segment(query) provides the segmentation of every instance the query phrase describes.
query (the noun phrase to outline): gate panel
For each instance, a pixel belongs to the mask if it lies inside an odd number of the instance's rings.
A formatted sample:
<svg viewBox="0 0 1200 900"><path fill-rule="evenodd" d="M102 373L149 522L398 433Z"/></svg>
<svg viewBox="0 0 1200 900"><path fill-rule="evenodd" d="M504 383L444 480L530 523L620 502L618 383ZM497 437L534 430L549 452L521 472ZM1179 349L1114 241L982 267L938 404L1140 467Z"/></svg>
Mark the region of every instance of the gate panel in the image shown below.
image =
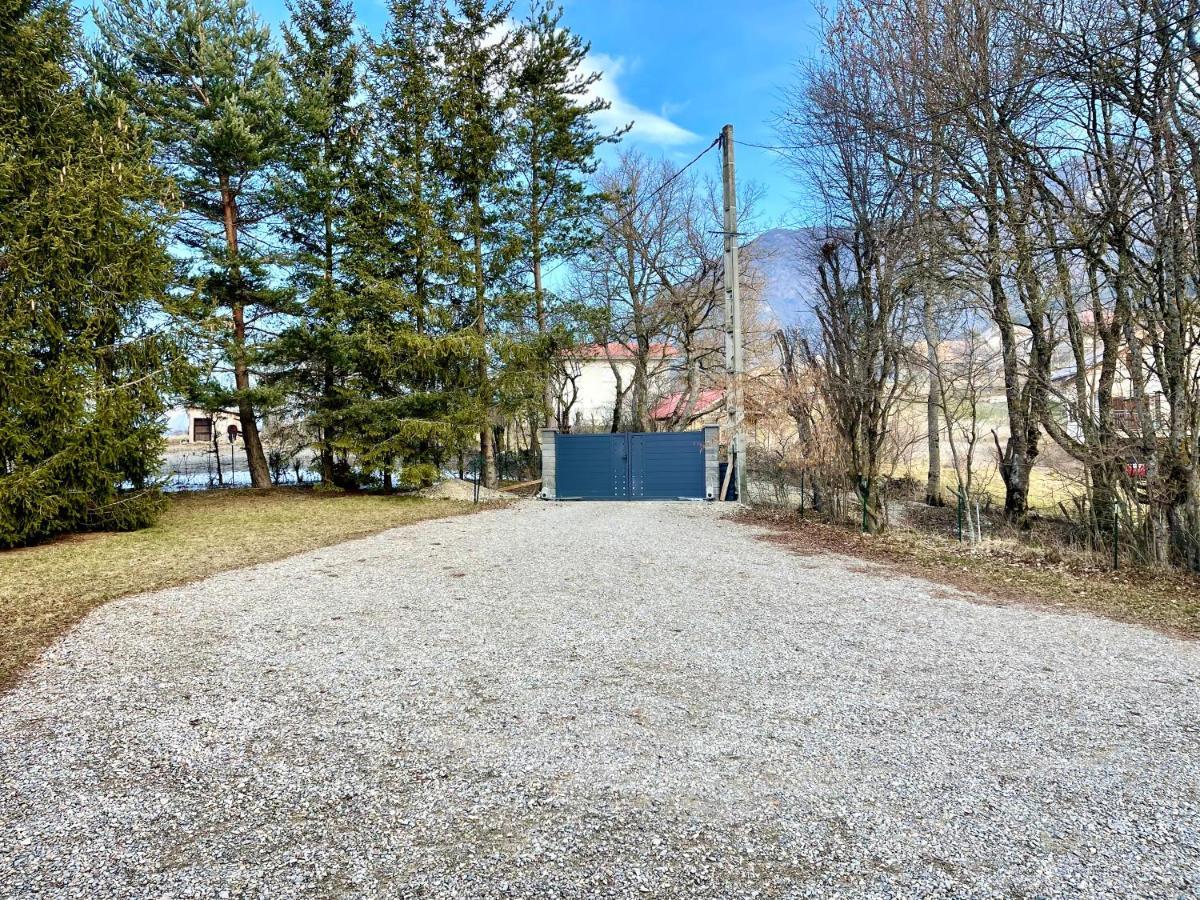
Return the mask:
<svg viewBox="0 0 1200 900"><path fill-rule="evenodd" d="M630 494L633 499L670 499L693 498L702 499L706 498L704 437L702 431L690 432L636 433L630 435Z"/></svg>
<svg viewBox="0 0 1200 900"><path fill-rule="evenodd" d="M628 499L629 493L627 442L625 434L561 434L556 436L555 449L556 494L559 499Z"/></svg>

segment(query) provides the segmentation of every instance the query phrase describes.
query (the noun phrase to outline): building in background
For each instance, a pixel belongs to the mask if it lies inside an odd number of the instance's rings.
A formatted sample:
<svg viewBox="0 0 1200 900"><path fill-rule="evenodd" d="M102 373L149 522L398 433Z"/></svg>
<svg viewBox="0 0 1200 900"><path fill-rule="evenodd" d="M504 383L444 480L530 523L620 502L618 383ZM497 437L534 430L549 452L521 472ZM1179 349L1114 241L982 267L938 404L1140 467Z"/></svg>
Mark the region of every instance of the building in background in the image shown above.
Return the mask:
<svg viewBox="0 0 1200 900"><path fill-rule="evenodd" d="M556 416L560 431L604 431L610 429L617 403L628 404L635 373L635 353L630 347L618 341L605 344L587 344L565 351L552 389L556 399ZM677 373L674 364L679 354L676 348L666 344L652 344L650 348L648 375L649 403L652 409L665 397L671 394Z"/></svg>
<svg viewBox="0 0 1200 900"><path fill-rule="evenodd" d="M224 440L229 431L229 426L236 426L240 433L241 423L237 410L221 410L216 412L188 406L185 411L187 420L186 441L190 443L208 444L212 442L214 434Z"/></svg>

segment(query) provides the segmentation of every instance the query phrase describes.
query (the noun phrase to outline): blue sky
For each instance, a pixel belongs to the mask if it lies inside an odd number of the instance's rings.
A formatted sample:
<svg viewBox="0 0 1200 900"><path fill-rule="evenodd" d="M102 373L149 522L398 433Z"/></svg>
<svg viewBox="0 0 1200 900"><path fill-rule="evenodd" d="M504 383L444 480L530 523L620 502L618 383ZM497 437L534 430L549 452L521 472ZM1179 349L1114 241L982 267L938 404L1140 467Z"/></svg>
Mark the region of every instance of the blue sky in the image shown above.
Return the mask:
<svg viewBox="0 0 1200 900"><path fill-rule="evenodd" d="M603 92L631 106L628 117L637 123L629 139L651 151L663 153L683 164L710 141L725 123L733 123L738 140L776 144L771 122L779 102L779 89L792 81L797 60L812 54L818 17L812 3L801 0L754 0L730 3L713 0L574 0L566 5L566 24L592 44L592 52L609 79ZM768 190L761 210L764 227L794 219L795 189L775 154L743 145L736 148L738 179L758 181ZM719 160L715 151L698 164L718 173Z"/></svg>
<svg viewBox="0 0 1200 900"><path fill-rule="evenodd" d="M745 0L733 3L710 0L566 0L565 23L592 45L592 61L605 76L598 90L615 105L610 115L614 122L636 122L627 140L649 153L662 154L682 165L705 147L727 122L734 125L737 139L760 143L775 143L771 121L779 101L778 90L792 80L795 63L813 52L818 17L814 4L805 0ZM738 146L737 155L738 180L755 180L767 191L759 211L761 228L796 222L796 190L778 159L768 151ZM363 28L377 34L386 20L385 0L355 0L355 10ZM274 26L287 16L283 0L251 0L252 6ZM718 174L719 158L715 151L698 164ZM518 0L517 16L524 11Z"/></svg>

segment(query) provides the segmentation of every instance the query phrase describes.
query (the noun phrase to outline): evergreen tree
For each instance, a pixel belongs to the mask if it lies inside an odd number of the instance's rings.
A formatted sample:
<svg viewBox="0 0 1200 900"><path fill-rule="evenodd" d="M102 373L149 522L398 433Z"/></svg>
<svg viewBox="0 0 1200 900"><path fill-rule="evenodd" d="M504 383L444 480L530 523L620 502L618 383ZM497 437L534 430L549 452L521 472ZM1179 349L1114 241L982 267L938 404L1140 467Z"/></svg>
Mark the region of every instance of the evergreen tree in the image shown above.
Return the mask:
<svg viewBox="0 0 1200 900"><path fill-rule="evenodd" d="M512 185L510 147L515 91L516 48L519 36L506 30L512 3L487 0L459 0L455 8L443 10L436 48L443 62L444 86L440 92L438 110L444 140L437 149L437 163L446 175L460 217L456 227L458 246L452 280L465 308L465 321L479 337L475 363L482 481L493 487L498 481L492 420L496 398L491 373L491 331L495 319L510 315L513 303L510 278L517 247L511 223L503 216L504 202Z"/></svg>
<svg viewBox="0 0 1200 900"><path fill-rule="evenodd" d="M150 326L156 305L163 298L171 270L158 225L166 186L150 165L147 144L118 102L88 92L70 76L80 48L68 3L42 0L0 0L0 546L11 546L75 528L136 528L151 522L161 500L154 484L161 459L163 399L173 349Z"/></svg>
<svg viewBox="0 0 1200 900"><path fill-rule="evenodd" d="M347 406L346 380L351 371L352 339L347 326L349 297L345 270L348 207L351 201L364 116L358 105L360 47L353 35L353 11L348 0L294 0L289 5L291 20L283 29L285 51L282 63L288 97L285 109L288 144L283 169L276 185L277 201L285 226L284 236L293 253L289 267L291 287L295 293L297 320L283 331L268 353L277 374L272 381L291 397L293 407L316 433L322 483L333 483L340 410Z"/></svg>
<svg viewBox="0 0 1200 900"><path fill-rule="evenodd" d="M462 445L465 426L475 419L464 373L476 345L457 328L447 279L456 249L449 227L456 214L446 178L437 166L436 150L442 139L438 118L438 100L444 85L434 43L443 7L439 0L392 0L388 25L381 39L371 47L367 79L368 105L372 115L350 206L347 268L351 275L353 299L347 310L353 342L354 375L347 383L352 396L343 412L344 433L341 445L364 468L382 471L386 487L395 460L441 463Z"/></svg>
<svg viewBox="0 0 1200 900"><path fill-rule="evenodd" d="M286 145L283 118L284 94L278 59L266 28L243 0L113 0L95 16L101 39L94 55L105 85L137 112L154 140L159 163L176 179L184 210L174 239L185 248L196 302L189 312L198 323L197 334L213 339L234 376L230 398L238 408L253 486L269 487L271 477L260 439L255 408L265 397L251 385L256 339L262 320L273 315L277 301L265 278L270 259L254 230L272 215L270 177Z"/></svg>
<svg viewBox="0 0 1200 900"><path fill-rule="evenodd" d="M629 126L605 136L594 127L591 116L610 107L610 103L590 94L601 74L584 70L589 45L562 25L562 8L553 0L540 0L531 10L520 35L513 145L516 177L512 216L522 240L522 255L532 282L532 319L539 338L530 355L538 370L538 426L550 425L555 407L550 386L550 368L577 316L571 306L548 294L543 282L543 270L546 260L572 256L595 237L590 225L598 198L588 190L588 177L596 171L598 147L619 140Z"/></svg>

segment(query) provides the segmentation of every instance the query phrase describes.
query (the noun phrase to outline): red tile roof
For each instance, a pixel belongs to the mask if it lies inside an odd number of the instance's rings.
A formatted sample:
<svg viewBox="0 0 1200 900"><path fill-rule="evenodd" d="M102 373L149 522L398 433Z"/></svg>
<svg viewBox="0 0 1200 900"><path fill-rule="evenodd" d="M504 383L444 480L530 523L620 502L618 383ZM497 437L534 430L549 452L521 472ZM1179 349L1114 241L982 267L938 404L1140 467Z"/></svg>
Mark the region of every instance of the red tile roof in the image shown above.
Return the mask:
<svg viewBox="0 0 1200 900"><path fill-rule="evenodd" d="M636 354L636 347L619 342L612 342L605 344L595 344L583 345L564 351L564 356L573 359L633 359ZM661 357L674 356L679 353L678 349L671 345L658 343L649 345L649 356L654 357Z"/></svg>
<svg viewBox="0 0 1200 900"><path fill-rule="evenodd" d="M699 392L692 408L692 415L698 415L708 411L724 400L725 394L725 389L710 389ZM686 396L685 392L679 392L668 396L658 403L651 412L651 417L655 420L665 420L674 415Z"/></svg>

